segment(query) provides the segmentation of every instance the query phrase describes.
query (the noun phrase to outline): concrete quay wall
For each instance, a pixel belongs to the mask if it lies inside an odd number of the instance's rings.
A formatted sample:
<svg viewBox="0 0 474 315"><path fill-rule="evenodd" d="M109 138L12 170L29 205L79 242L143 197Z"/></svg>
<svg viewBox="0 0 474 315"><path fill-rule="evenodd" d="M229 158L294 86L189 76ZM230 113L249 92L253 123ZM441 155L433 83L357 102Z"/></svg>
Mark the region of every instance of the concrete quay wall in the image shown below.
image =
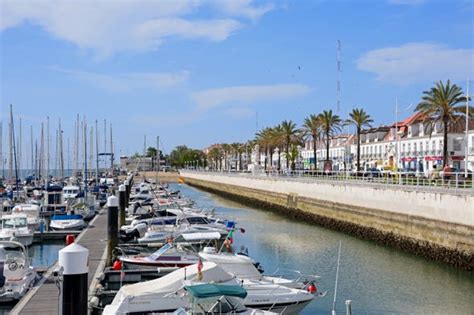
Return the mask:
<svg viewBox="0 0 474 315"><path fill-rule="evenodd" d="M182 172L181 175L188 184L238 200L251 203L286 215L315 223L319 225L383 244L435 260L442 261L462 269L474 270L474 196L384 187L327 182L285 180L265 177L226 176L221 174Z"/></svg>

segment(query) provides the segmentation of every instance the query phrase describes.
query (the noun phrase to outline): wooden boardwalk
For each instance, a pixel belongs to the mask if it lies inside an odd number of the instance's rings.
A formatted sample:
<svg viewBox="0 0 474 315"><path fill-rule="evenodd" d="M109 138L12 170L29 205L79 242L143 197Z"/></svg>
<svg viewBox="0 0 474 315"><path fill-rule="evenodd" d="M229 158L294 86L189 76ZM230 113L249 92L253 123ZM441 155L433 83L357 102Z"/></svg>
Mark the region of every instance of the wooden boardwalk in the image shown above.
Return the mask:
<svg viewBox="0 0 474 315"><path fill-rule="evenodd" d="M52 273L56 265L46 271L43 279L33 288L29 292L12 310L9 314L52 314L56 315L60 313L58 312L59 298L59 290L56 285ZM90 223L88 228L83 231L76 240L79 244L89 249L89 263L88 284L90 286L96 276L97 269L102 269L104 265L106 257L107 241L107 208L104 208Z"/></svg>

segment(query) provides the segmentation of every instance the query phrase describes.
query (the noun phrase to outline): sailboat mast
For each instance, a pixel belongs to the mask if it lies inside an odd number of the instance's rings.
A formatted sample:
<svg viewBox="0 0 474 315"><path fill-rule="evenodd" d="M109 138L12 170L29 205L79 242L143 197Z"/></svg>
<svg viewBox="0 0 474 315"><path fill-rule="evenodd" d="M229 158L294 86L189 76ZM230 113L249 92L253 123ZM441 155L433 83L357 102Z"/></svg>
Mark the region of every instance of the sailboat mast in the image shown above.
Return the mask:
<svg viewBox="0 0 474 315"><path fill-rule="evenodd" d="M40 142L39 159L39 163L40 177L43 182L44 178L44 137L44 125L45 124L41 123L41 135Z"/></svg>
<svg viewBox="0 0 474 315"><path fill-rule="evenodd" d="M9 135L8 133L9 141L9 160L8 158L9 166L8 164L9 170L8 175L9 179L13 179L13 152L12 133L12 123L10 119L9 121Z"/></svg>
<svg viewBox="0 0 474 315"><path fill-rule="evenodd" d="M31 154L30 169L33 173L35 172L34 159L34 151L33 134L33 127L34 126L30 125L30 146Z"/></svg>
<svg viewBox="0 0 474 315"><path fill-rule="evenodd" d="M47 129L46 142L47 147L46 150L46 177L48 182L49 182L50 166L50 129L49 116L47 116L47 122L46 131Z"/></svg>
<svg viewBox="0 0 474 315"><path fill-rule="evenodd" d="M59 161L60 167L60 177L62 182L64 182L64 163L63 144L63 133L61 125L61 121L59 118L59 153L60 157Z"/></svg>
<svg viewBox="0 0 474 315"><path fill-rule="evenodd" d="M113 176L113 166L114 158L113 147L112 128L112 124L110 124L110 152L111 156L110 154L111 160L110 159L111 163L111 176Z"/></svg>
<svg viewBox="0 0 474 315"><path fill-rule="evenodd" d="M19 118L19 134L17 148L18 153L17 154L18 156L17 163L19 171L21 172L22 158L22 120L23 119ZM21 178L21 175L20 176Z"/></svg>
<svg viewBox="0 0 474 315"><path fill-rule="evenodd" d="M98 186L99 178L99 137L98 122L99 121L95 120L96 142L96 186Z"/></svg>
<svg viewBox="0 0 474 315"><path fill-rule="evenodd" d="M19 179L18 174L17 155L15 142L14 129L14 123L13 116L12 105L10 105L10 115L11 127L12 137L13 149L15 172L15 183L17 195L18 197L19 189L19 184L18 186Z"/></svg>
<svg viewBox="0 0 474 315"><path fill-rule="evenodd" d="M84 197L87 197L88 186L87 175L87 125L86 120L84 115L83 130L83 140L84 148L83 146L84 152L84 172L83 176L84 180Z"/></svg>

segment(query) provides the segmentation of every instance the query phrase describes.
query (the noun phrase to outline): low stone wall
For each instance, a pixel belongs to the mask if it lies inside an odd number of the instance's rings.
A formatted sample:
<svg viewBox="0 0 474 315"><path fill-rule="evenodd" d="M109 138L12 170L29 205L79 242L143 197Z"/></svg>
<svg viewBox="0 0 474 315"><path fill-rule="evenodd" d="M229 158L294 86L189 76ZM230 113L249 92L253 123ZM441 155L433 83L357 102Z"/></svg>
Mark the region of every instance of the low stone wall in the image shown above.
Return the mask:
<svg viewBox="0 0 474 315"><path fill-rule="evenodd" d="M322 191L328 189L321 183L303 183L311 187L305 187L304 193L298 189L300 183L283 181L247 178L233 178L223 175L214 175L194 173L182 173L186 183L236 200L246 202L278 212L288 216L309 221L324 227L344 232L365 239L373 241L435 260L444 262L459 268L469 270L474 270L474 225L462 224L456 221L462 218L462 210L466 215L464 221L471 223L468 213L473 213L474 201L465 198L473 198L468 196L441 196L429 202L439 202L443 199L450 198L452 202L432 209L437 212L438 219L444 211L450 214L445 220L437 220L423 214L410 197L400 200L380 200L377 207L366 207L358 205L366 197L362 195L355 199L353 203L348 202L351 196L344 196L344 202L339 202L331 199L331 194L323 195ZM389 193L396 196L407 192L387 192L377 194L373 192L381 188L362 187L371 198ZM399 206L404 203L410 207L410 213L405 209L394 211L387 210L385 205L389 203L392 208L394 203ZM455 210L456 218L448 209L440 208L450 204L453 208L465 200L466 204L464 208ZM417 197L426 199L430 197L428 193L422 194L418 192ZM422 211L428 211L426 205ZM307 195L312 189L312 196ZM335 190L342 188L338 186ZM331 185L336 186L343 184Z"/></svg>

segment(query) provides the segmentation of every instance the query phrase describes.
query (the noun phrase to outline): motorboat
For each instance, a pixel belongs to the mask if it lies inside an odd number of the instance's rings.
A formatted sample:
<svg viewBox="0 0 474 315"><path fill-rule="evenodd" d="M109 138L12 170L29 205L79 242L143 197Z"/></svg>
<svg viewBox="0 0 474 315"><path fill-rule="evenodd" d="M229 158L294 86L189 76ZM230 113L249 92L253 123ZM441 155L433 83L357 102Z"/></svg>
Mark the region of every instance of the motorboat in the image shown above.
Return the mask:
<svg viewBox="0 0 474 315"><path fill-rule="evenodd" d="M238 279L233 275L225 271L213 262L204 262L182 268L157 279L123 286L115 296L111 304L105 307L103 314L129 314L157 312L173 312L181 307L186 309L190 305L185 293L185 287L190 285L211 283L221 285L242 286L248 294L243 301L244 305L248 307L288 314L296 314L304 308L314 298L313 294L307 291L274 284L265 283L254 280L250 281Z"/></svg>
<svg viewBox="0 0 474 315"><path fill-rule="evenodd" d="M119 258L123 265L127 269L153 269L167 267L173 267L177 269L180 268L195 264L199 261L199 255L194 251L186 249L180 246L167 243L150 255L146 256L142 255L134 255L120 256Z"/></svg>
<svg viewBox="0 0 474 315"><path fill-rule="evenodd" d="M83 216L79 214L62 214L60 215L54 215L51 217L51 221L49 227L52 230L82 230L85 226L85 224Z"/></svg>
<svg viewBox="0 0 474 315"><path fill-rule="evenodd" d="M63 200L73 199L77 198L80 193L80 188L79 186L71 185L69 186L67 186L63 187L62 192L63 196Z"/></svg>
<svg viewBox="0 0 474 315"><path fill-rule="evenodd" d="M229 314L252 315L274 315L279 314L273 312L256 309L247 308L244 304L243 301L249 293L242 287L237 285L199 284L198 285L184 286L190 301L188 309L181 308L174 313L181 315L214 314Z"/></svg>
<svg viewBox="0 0 474 315"><path fill-rule="evenodd" d="M75 213L81 214L83 216L84 220L85 221L89 221L95 216L97 211L99 208L99 204L96 200L96 199L95 195L90 194L85 197L77 199L76 198L76 203L70 206L70 209Z"/></svg>
<svg viewBox="0 0 474 315"><path fill-rule="evenodd" d="M13 213L11 214L3 215L0 220L1 224L0 237L0 241L15 241L20 243L25 246L29 246L33 243L33 239L34 233L29 229L27 215L23 213Z"/></svg>
<svg viewBox="0 0 474 315"><path fill-rule="evenodd" d="M13 207L12 212L17 213L24 213L27 217L27 222L28 228L32 231L36 231L38 228L40 224L40 206L35 204L18 204Z"/></svg>
<svg viewBox="0 0 474 315"><path fill-rule="evenodd" d="M30 264L26 248L20 242L6 241L0 241L0 302L7 302L16 301L22 298L35 283L37 275L35 268Z"/></svg>
<svg viewBox="0 0 474 315"><path fill-rule="evenodd" d="M275 284L297 289L308 290L311 285L316 297L325 297L328 291L317 291L316 282L320 277L316 275L309 275L303 274L297 271L293 271L296 277L290 278L287 276L278 275L275 273L271 275L263 275L263 269L259 263L254 260L245 253L237 253L217 252L214 247L206 247L198 254L203 260L215 263L224 270L239 279L254 280L265 283Z"/></svg>
<svg viewBox="0 0 474 315"><path fill-rule="evenodd" d="M138 243L142 244L157 243L163 243L172 238L175 242L186 241L201 242L206 241L212 239L221 239L225 238L228 233L224 230L218 230L211 227L195 225L189 226L165 227L155 230L148 229L144 236L138 239Z"/></svg>

